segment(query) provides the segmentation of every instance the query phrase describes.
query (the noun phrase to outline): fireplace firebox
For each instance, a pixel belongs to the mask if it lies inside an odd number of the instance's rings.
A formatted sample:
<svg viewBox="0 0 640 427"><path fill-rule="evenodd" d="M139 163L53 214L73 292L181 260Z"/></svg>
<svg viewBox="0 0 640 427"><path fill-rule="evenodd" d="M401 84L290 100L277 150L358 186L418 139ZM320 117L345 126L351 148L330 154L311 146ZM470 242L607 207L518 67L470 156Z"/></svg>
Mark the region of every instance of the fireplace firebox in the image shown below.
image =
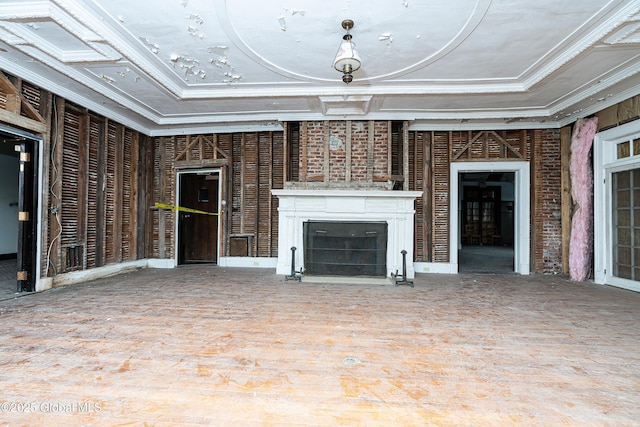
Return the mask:
<svg viewBox="0 0 640 427"><path fill-rule="evenodd" d="M403 266L402 250L407 250L407 277L413 278L415 272L413 264L415 199L421 196L422 192L410 191L328 189L280 189L271 191L279 199L278 244L278 258L276 273L283 275L290 274L292 262L297 266L303 267L305 274L310 274L308 260L305 251L304 222L335 223L382 223L386 224L386 238L383 244L379 244L376 257L386 248L384 262L379 262L374 274L381 274L390 277L393 272L401 271ZM345 236L341 236L344 245L348 241L351 245L362 244L361 239L351 238L344 240ZM327 273L313 272L317 275L334 274L338 268L334 268ZM352 246L351 255L363 255L355 253ZM300 249L292 253L292 246ZM383 273L378 268L387 268ZM383 232L378 232L379 237Z"/></svg>
<svg viewBox="0 0 640 427"><path fill-rule="evenodd" d="M355 276L386 276L387 234L387 222L315 221L308 221L303 223L304 255L304 263L306 275Z"/></svg>

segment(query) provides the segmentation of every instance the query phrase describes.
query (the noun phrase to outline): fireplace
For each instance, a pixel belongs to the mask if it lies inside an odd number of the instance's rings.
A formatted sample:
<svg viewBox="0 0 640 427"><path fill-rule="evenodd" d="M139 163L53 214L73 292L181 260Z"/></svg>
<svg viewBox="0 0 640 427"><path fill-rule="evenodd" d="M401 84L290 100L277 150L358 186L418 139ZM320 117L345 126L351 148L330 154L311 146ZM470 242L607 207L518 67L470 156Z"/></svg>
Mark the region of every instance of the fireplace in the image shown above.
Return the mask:
<svg viewBox="0 0 640 427"><path fill-rule="evenodd" d="M311 275L360 276L386 276L387 222L308 221L303 223L303 240L305 273Z"/></svg>
<svg viewBox="0 0 640 427"><path fill-rule="evenodd" d="M296 247L295 260L296 269L303 268L306 275L336 275L339 269L341 275L389 276L397 271L402 272L402 249L407 251L407 276L413 278L414 229L415 199L421 196L422 192L410 191L326 189L284 189L271 191L279 198L279 217L277 274L288 275L291 271L291 247ZM305 228L308 233L310 225L314 234L325 234L324 243L342 250L342 255L335 255L343 265L332 270L328 267L329 261L322 262L323 266L315 265L318 256L330 257L329 253L314 253L319 249L313 241L313 248L308 248L309 238L305 236ZM359 235L370 236L368 246L375 240L378 248L374 250L360 247L364 245L363 240L356 236L346 236L344 231L330 230L327 226L340 226L340 224L357 227L353 231ZM354 268L348 272L348 257L357 256L376 257L375 267ZM361 254L355 251L361 249L366 249ZM337 232L342 236L329 236Z"/></svg>

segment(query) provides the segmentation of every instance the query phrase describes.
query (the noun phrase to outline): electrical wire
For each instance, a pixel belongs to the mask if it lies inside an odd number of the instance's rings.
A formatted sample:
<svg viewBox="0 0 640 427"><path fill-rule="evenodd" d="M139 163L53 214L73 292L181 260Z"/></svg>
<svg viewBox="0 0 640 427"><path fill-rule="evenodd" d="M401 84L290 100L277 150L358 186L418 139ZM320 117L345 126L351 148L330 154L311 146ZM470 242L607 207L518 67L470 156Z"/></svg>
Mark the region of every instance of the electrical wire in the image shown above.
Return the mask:
<svg viewBox="0 0 640 427"><path fill-rule="evenodd" d="M61 203L60 199L54 190L54 189L60 178L58 170L55 163L55 152L59 130L58 127L58 112L56 106L56 98L54 94L53 99L53 109L54 131L51 140L52 140L50 158L50 162L53 173L53 181L50 186L49 190L56 202L54 206L50 208L50 211L54 213L58 226L58 233L51 241L47 253L47 276L50 266L53 270L53 276L57 276L57 270L55 265L51 261L51 252L55 242L62 236L62 224L60 218Z"/></svg>

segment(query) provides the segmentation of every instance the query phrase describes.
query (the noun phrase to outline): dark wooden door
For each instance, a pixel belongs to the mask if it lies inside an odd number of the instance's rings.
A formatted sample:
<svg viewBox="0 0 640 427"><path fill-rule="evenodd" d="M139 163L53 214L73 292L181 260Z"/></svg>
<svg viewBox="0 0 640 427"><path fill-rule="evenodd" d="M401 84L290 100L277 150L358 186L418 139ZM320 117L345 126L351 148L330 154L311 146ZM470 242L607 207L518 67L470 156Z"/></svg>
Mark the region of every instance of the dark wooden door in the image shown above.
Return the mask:
<svg viewBox="0 0 640 427"><path fill-rule="evenodd" d="M179 219L179 264L196 263L216 263L218 246L218 216L178 211ZM212 213L217 213L219 204L218 196L219 173L205 174L193 174L182 174L180 180L180 206L186 208Z"/></svg>

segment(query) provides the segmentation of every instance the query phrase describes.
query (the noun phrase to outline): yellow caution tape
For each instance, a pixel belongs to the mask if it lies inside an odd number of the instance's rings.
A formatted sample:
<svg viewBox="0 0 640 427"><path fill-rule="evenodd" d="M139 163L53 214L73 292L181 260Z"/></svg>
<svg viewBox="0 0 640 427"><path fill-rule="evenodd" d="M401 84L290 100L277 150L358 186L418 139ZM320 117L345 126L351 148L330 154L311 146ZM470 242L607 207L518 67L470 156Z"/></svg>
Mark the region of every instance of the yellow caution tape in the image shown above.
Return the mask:
<svg viewBox="0 0 640 427"><path fill-rule="evenodd" d="M156 202L155 207L162 209L166 209L179 211L184 212L199 214L215 216L220 216L223 212L217 213L208 212L180 206L167 204Z"/></svg>

